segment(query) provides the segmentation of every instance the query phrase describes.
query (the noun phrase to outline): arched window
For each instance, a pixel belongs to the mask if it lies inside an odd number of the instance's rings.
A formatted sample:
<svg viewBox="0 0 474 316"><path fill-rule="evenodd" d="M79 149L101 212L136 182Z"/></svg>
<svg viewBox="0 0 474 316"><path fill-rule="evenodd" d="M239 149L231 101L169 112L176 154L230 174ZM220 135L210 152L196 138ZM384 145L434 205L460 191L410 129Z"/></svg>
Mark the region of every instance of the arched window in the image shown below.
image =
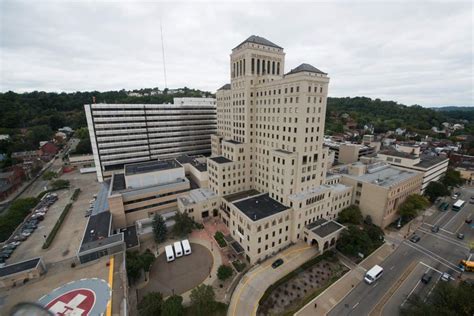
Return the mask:
<svg viewBox="0 0 474 316"><path fill-rule="evenodd" d="M261 74L260 73L260 59L257 59L257 75Z"/></svg>
<svg viewBox="0 0 474 316"><path fill-rule="evenodd" d="M262 75L265 75L266 73L266 64L265 60L262 60Z"/></svg>
<svg viewBox="0 0 474 316"><path fill-rule="evenodd" d="M255 60L253 57L251 60L251 74L254 74L255 72Z"/></svg>
<svg viewBox="0 0 474 316"><path fill-rule="evenodd" d="M267 61L267 68L268 74L271 74L271 62L269 61Z"/></svg>
<svg viewBox="0 0 474 316"><path fill-rule="evenodd" d="M272 64L272 75L275 75L275 61L273 61Z"/></svg>
<svg viewBox="0 0 474 316"><path fill-rule="evenodd" d="M246 73L246 69L245 68L246 62L244 58L243 60L243 75L247 74Z"/></svg>
<svg viewBox="0 0 474 316"><path fill-rule="evenodd" d="M277 75L280 75L280 62L278 62L277 65Z"/></svg>

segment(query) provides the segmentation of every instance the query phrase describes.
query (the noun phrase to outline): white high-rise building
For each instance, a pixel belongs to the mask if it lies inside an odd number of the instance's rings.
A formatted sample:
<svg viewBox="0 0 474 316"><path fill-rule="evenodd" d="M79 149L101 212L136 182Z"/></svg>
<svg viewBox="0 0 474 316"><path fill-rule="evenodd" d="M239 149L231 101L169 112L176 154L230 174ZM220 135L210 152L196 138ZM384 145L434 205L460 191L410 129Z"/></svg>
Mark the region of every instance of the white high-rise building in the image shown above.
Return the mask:
<svg viewBox="0 0 474 316"><path fill-rule="evenodd" d="M114 170L122 169L125 164L176 157L182 155L209 155L211 151L211 134L215 134L217 129L216 114L216 101L212 98L174 98L174 104L85 104L85 110L98 179L101 183L105 177L111 176Z"/></svg>

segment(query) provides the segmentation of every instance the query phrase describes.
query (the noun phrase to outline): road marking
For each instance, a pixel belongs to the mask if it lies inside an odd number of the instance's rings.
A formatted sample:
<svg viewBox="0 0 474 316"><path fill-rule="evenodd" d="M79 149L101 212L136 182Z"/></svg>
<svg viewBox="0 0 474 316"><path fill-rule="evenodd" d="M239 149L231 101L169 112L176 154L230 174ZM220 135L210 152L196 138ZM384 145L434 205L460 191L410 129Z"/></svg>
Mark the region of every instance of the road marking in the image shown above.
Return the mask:
<svg viewBox="0 0 474 316"><path fill-rule="evenodd" d="M418 286L420 284L421 280L419 280L416 284L414 288L413 288L405 299L400 306L403 306L409 298L411 295L415 290Z"/></svg>
<svg viewBox="0 0 474 316"><path fill-rule="evenodd" d="M457 211L457 214L454 215L443 227L444 228L450 224L453 219L454 219L461 214L462 210Z"/></svg>
<svg viewBox="0 0 474 316"><path fill-rule="evenodd" d="M395 282L379 301L378 301L369 313L368 315L382 315L383 310L385 305L396 292L409 276L412 274L416 267L418 263L414 260L403 272L399 279Z"/></svg>
<svg viewBox="0 0 474 316"><path fill-rule="evenodd" d="M436 225L443 219L444 219L444 218L449 212L450 211L445 211L443 215L433 224ZM433 226L433 225L428 224L428 225Z"/></svg>
<svg viewBox="0 0 474 316"><path fill-rule="evenodd" d="M459 269L458 267L447 260L437 255L423 247L420 246L416 247L415 246L410 244L407 241L406 245L424 254L443 265L451 269L454 267L455 269ZM438 257L442 259L444 261L440 261L442 260L435 258ZM446 261L447 263L447 264L445 263Z"/></svg>
<svg viewBox="0 0 474 316"><path fill-rule="evenodd" d="M114 265L114 258L113 255L110 259L109 268L108 282L111 292L113 289L113 283ZM107 316L111 316L112 314L112 296L111 294L110 299L107 304L106 315Z"/></svg>
<svg viewBox="0 0 474 316"><path fill-rule="evenodd" d="M375 288L379 283L377 283L371 288Z"/></svg>
<svg viewBox="0 0 474 316"><path fill-rule="evenodd" d="M425 233L433 236L437 238L445 241L456 245L460 247L465 249L470 250L470 248L466 246L467 245L454 239L437 234L432 233L423 229L419 228L419 230Z"/></svg>
<svg viewBox="0 0 474 316"><path fill-rule="evenodd" d="M430 289L427 295L424 299L425 303L426 301L435 287L436 287L437 283L440 281L441 277L440 275L439 279L438 277L435 283Z"/></svg>
<svg viewBox="0 0 474 316"><path fill-rule="evenodd" d="M352 308L353 309L355 309L360 303L361 302L357 302Z"/></svg>
<svg viewBox="0 0 474 316"><path fill-rule="evenodd" d="M459 233L458 232L463 226L464 224L465 226L465 222L461 222L461 223L457 229L456 228L455 233Z"/></svg>
<svg viewBox="0 0 474 316"><path fill-rule="evenodd" d="M442 271L438 270L435 268L421 261L419 263L425 266L429 269L433 270L438 273L442 275L443 273Z"/></svg>
<svg viewBox="0 0 474 316"><path fill-rule="evenodd" d="M394 269L394 266L393 266L389 269L392 270Z"/></svg>

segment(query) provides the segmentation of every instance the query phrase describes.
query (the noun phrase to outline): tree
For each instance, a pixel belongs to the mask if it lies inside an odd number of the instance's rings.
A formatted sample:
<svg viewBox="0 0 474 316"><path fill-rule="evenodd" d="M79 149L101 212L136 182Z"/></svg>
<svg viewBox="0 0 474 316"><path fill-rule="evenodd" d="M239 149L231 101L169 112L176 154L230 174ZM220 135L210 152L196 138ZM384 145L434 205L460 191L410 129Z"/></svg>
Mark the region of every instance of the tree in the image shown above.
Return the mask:
<svg viewBox="0 0 474 316"><path fill-rule="evenodd" d="M137 251L127 251L126 256L126 266L128 279L131 284L138 280L141 276L142 270L149 272L150 269L155 259L155 257L148 248L142 255Z"/></svg>
<svg viewBox="0 0 474 316"><path fill-rule="evenodd" d="M450 282L438 282L435 286L430 296L425 300L421 299L418 295L411 296L400 312L401 315L411 316L426 315L474 315L474 286L472 282L461 281L457 286Z"/></svg>
<svg viewBox="0 0 474 316"><path fill-rule="evenodd" d="M86 139L81 139L77 145L74 152L76 154L90 154L92 153L92 149L90 139L88 138L84 138Z"/></svg>
<svg viewBox="0 0 474 316"><path fill-rule="evenodd" d="M446 187L442 182L437 181L433 181L429 183L424 192L424 195L432 202L433 202L439 197L446 196L450 194L449 190Z"/></svg>
<svg viewBox="0 0 474 316"><path fill-rule="evenodd" d="M367 232L357 226L353 225L349 225L348 228L341 233L341 236L337 243L337 249L341 251L344 254L352 256L356 256L360 253L367 255L374 248L373 243Z"/></svg>
<svg viewBox="0 0 474 316"><path fill-rule="evenodd" d="M146 249L146 251L142 254L141 254L139 258L141 262L141 269L142 267L144 271L149 272L152 265L155 260L155 257L153 253L148 249Z"/></svg>
<svg viewBox="0 0 474 316"><path fill-rule="evenodd" d="M212 286L208 285L201 284L192 290L190 295L191 303L191 307L193 311L193 315L200 316L207 316L213 312L216 307L215 294Z"/></svg>
<svg viewBox="0 0 474 316"><path fill-rule="evenodd" d="M57 177L57 174L53 171L47 171L43 174L42 179L45 180L51 180L56 177Z"/></svg>
<svg viewBox="0 0 474 316"><path fill-rule="evenodd" d="M155 240L158 243L164 242L166 240L167 236L167 229L164 218L159 214L155 214L153 220L152 226Z"/></svg>
<svg viewBox="0 0 474 316"><path fill-rule="evenodd" d="M428 200L424 197L418 194L412 194L405 199L405 201L400 204L398 210L398 214L403 217L408 218L413 218L417 216L419 211L427 207L429 204Z"/></svg>
<svg viewBox="0 0 474 316"><path fill-rule="evenodd" d="M146 294L140 302L137 307L140 316L157 316L162 315L161 313L163 302L163 298L161 293L155 292L151 292L147 294Z"/></svg>
<svg viewBox="0 0 474 316"><path fill-rule="evenodd" d="M70 184L71 183L67 180L58 179L50 183L51 187L51 189L55 190L59 189L68 188Z"/></svg>
<svg viewBox="0 0 474 316"><path fill-rule="evenodd" d="M461 177L460 172L451 168L448 168L448 169L443 177L442 176L441 182L447 187L452 187L461 185L465 182L464 181Z"/></svg>
<svg viewBox="0 0 474 316"><path fill-rule="evenodd" d="M342 223L349 223L357 225L361 223L363 218L359 207L355 205L351 205L340 212L338 217L338 221Z"/></svg>
<svg viewBox="0 0 474 316"><path fill-rule="evenodd" d="M168 297L164 303L162 305L161 312L161 316L180 316L184 315L184 309L182 304L183 300L184 299L180 296L176 295L171 295L173 296Z"/></svg>
<svg viewBox="0 0 474 316"><path fill-rule="evenodd" d="M193 221L188 215L189 214L185 213L177 212L174 219L175 219L175 224L173 228L173 233L178 236L180 237L185 236L191 233L195 225Z"/></svg>
<svg viewBox="0 0 474 316"><path fill-rule="evenodd" d="M224 281L230 277L231 277L233 273L233 269L230 266L226 265L222 265L218 267L217 275L219 280Z"/></svg>

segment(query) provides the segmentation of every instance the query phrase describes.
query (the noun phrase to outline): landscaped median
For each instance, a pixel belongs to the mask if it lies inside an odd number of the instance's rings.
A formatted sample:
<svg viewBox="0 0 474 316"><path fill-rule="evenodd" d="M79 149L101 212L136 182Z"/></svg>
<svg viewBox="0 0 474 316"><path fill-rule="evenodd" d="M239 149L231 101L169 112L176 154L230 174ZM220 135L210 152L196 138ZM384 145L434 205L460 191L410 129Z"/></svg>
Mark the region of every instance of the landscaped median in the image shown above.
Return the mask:
<svg viewBox="0 0 474 316"><path fill-rule="evenodd" d="M315 297L321 293L333 283L341 277L348 271L347 267L340 263L333 251L329 251L321 255L313 258L304 263L299 267L278 280L267 289L260 300L257 314L267 314L292 315Z"/></svg>
<svg viewBox="0 0 474 316"><path fill-rule="evenodd" d="M72 206L72 204L77 198L80 192L80 188L76 188L71 198L71 202L66 205L54 226L50 233L47 237L42 247L42 249L47 249L52 243L61 226L70 210Z"/></svg>
<svg viewBox="0 0 474 316"><path fill-rule="evenodd" d="M218 231L217 231L214 236L214 238L218 244L220 248L226 247L227 245L227 243L224 238L224 234L222 232Z"/></svg>

